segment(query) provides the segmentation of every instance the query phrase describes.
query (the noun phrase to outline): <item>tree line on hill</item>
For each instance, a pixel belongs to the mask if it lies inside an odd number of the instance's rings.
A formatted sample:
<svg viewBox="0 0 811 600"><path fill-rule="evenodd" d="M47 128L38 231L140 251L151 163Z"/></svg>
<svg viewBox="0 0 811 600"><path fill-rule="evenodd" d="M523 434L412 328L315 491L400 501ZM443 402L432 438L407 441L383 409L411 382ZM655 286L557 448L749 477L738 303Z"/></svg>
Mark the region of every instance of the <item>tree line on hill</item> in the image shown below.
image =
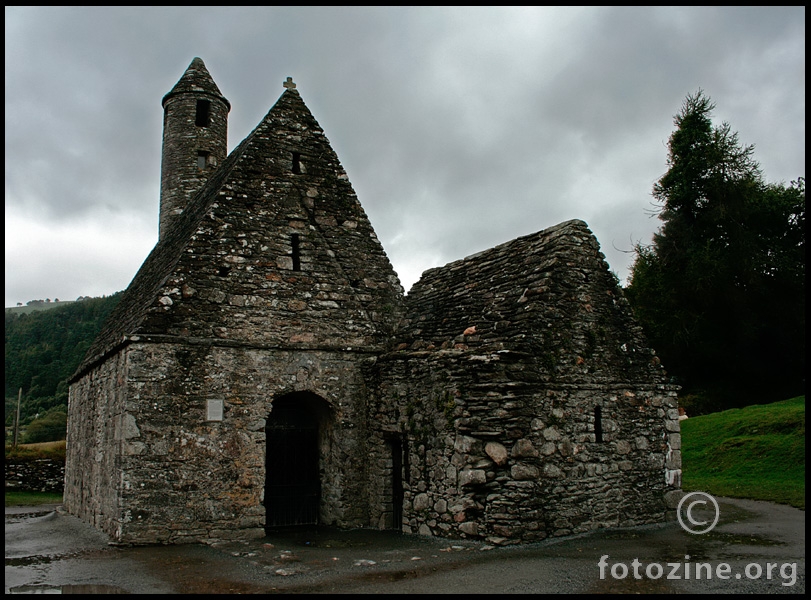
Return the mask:
<svg viewBox="0 0 811 600"><path fill-rule="evenodd" d="M67 381L81 362L106 317L118 302L122 292L110 296L92 298L55 307L51 310L28 313L5 312L5 427L13 427L17 408L18 390L22 389L20 408L20 423L27 427L26 442L47 441L64 438L67 407L68 389Z"/></svg>

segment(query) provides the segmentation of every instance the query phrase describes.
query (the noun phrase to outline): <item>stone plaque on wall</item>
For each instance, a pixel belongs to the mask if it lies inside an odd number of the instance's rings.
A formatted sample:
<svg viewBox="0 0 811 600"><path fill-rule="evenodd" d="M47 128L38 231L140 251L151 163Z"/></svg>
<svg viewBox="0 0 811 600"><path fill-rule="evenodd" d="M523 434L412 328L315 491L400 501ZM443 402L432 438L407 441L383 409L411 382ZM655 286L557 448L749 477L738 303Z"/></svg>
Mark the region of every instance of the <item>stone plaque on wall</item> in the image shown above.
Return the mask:
<svg viewBox="0 0 811 600"><path fill-rule="evenodd" d="M207 421L223 421L223 400L219 399L209 399L207 402Z"/></svg>

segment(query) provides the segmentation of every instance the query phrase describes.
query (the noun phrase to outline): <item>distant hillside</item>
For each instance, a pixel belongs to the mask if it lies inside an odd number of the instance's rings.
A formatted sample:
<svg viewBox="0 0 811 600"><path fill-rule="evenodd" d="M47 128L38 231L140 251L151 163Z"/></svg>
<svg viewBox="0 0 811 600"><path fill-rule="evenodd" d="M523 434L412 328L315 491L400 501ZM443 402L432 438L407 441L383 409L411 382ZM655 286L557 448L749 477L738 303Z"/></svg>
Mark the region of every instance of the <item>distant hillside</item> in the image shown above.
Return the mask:
<svg viewBox="0 0 811 600"><path fill-rule="evenodd" d="M27 314L38 311L49 310L54 308L68 305L73 303L76 301L59 301L61 300L47 301L40 300L36 301L31 301L25 305L4 308L7 314ZM83 301L86 298L82 298Z"/></svg>
<svg viewBox="0 0 811 600"><path fill-rule="evenodd" d="M12 420L16 407L18 389L22 387L21 422L26 423L36 415L58 407L67 407L67 379L76 369L109 313L118 302L123 293L119 292L111 296L68 302L32 303L25 307L7 308L5 312L5 416L7 424Z"/></svg>

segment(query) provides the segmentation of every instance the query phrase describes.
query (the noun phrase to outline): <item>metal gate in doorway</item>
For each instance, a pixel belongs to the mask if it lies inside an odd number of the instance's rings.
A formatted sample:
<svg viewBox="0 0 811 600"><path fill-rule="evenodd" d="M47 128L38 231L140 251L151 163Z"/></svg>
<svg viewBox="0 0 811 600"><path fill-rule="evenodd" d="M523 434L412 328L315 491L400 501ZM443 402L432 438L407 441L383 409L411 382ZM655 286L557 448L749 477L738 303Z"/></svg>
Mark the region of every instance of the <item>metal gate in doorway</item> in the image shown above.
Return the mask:
<svg viewBox="0 0 811 600"><path fill-rule="evenodd" d="M266 485L265 489L266 527L270 528L283 526L313 524L318 522L320 495L318 420L303 407L291 404L274 406L266 428Z"/></svg>

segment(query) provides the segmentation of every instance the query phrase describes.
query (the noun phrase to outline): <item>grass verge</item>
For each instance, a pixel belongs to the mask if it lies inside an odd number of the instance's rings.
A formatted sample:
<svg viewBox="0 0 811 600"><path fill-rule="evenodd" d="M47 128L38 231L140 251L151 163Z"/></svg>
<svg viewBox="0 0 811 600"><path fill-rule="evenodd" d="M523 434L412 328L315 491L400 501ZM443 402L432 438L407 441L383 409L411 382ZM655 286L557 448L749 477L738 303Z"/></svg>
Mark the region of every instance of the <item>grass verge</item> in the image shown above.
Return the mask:
<svg viewBox="0 0 811 600"><path fill-rule="evenodd" d="M681 422L683 485L685 491L702 490L714 495L772 501L805 509L805 396L765 405L757 405L694 417Z"/></svg>
<svg viewBox="0 0 811 600"><path fill-rule="evenodd" d="M65 460L66 450L66 444L65 440L57 441L28 444L19 444L15 449L8 443L5 448L5 459L14 458L30 459L47 458L61 460Z"/></svg>
<svg viewBox="0 0 811 600"><path fill-rule="evenodd" d="M58 504L62 503L63 499L62 493L48 492L7 491L5 493L5 506L34 506L44 504Z"/></svg>

